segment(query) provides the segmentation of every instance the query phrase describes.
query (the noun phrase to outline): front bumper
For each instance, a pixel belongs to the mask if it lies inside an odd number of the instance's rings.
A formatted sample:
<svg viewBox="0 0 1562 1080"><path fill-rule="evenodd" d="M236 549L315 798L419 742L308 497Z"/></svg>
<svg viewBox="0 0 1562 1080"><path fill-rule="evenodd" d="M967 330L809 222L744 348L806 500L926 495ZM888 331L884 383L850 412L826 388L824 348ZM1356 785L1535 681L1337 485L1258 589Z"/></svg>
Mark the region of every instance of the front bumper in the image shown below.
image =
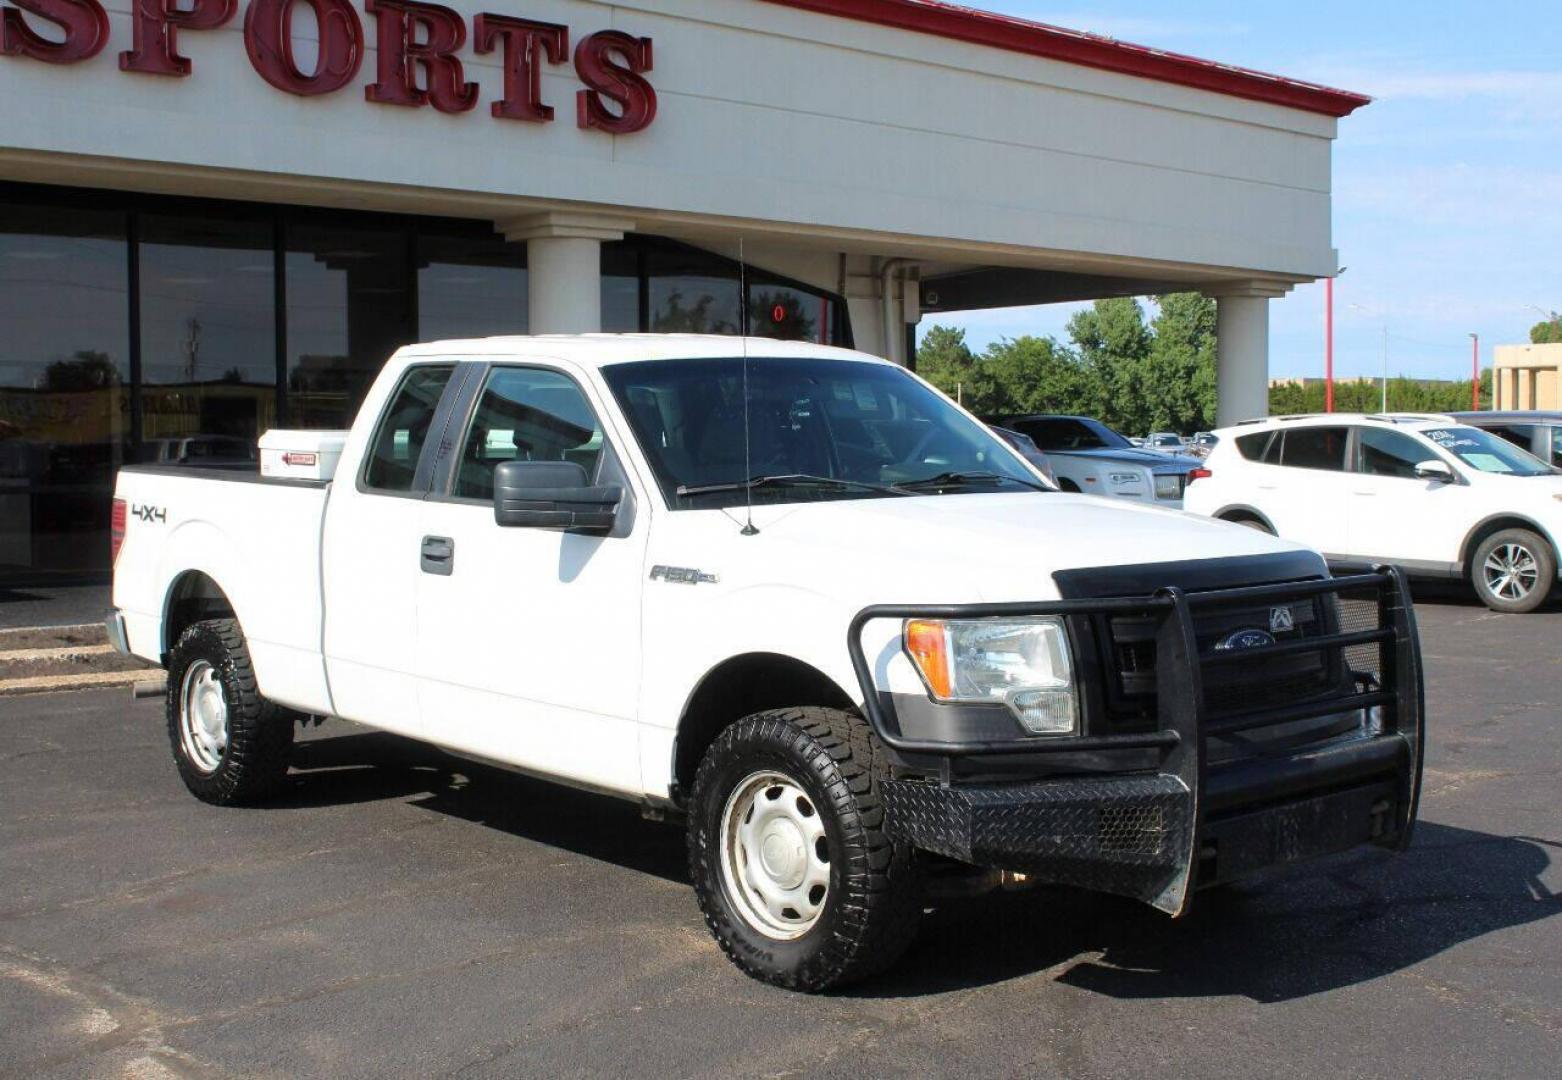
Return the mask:
<svg viewBox="0 0 1562 1080"><path fill-rule="evenodd" d="M980 866L1024 872L1039 880L1137 897L1175 915L1188 911L1195 888L1235 880L1263 869L1370 844L1395 848L1407 846L1416 815L1424 740L1420 659L1409 594L1399 573L1385 570L1370 575L1186 594L1172 589L1141 600L1076 600L1030 605L981 605L955 609L869 608L853 622L850 641L870 723L902 767L882 784L888 831L916 847ZM904 738L876 692L860 643L861 628L872 618L1071 614L1103 610L1158 613L1157 730L1132 734L952 743ZM1199 655L1191 613L1194 606L1373 588L1379 597L1379 627L1269 647L1277 652L1338 649L1382 642L1385 664L1377 688L1246 715L1214 715L1203 706L1202 667L1226 658ZM1379 733L1335 738L1318 744L1212 761L1209 743L1270 724L1354 710L1377 718ZM989 769L966 781L960 768L975 760L1002 762L1011 776L1015 761L1031 762L1033 778L1010 780Z"/></svg>

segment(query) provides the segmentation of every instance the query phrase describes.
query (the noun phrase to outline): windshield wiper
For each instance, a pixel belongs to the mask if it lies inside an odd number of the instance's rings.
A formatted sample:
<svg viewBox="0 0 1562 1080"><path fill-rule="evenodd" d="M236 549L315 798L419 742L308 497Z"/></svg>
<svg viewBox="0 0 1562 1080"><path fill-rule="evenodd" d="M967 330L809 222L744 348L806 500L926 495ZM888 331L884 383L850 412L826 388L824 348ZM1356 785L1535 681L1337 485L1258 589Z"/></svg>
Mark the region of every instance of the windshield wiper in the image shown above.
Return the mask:
<svg viewBox="0 0 1562 1080"><path fill-rule="evenodd" d="M751 490L762 487L806 487L842 490L865 490L888 494L900 495L907 494L896 486L800 473L759 475L746 480L696 485L679 485L676 489L676 494L681 497L736 491Z"/></svg>
<svg viewBox="0 0 1562 1080"><path fill-rule="evenodd" d="M905 491L916 491L924 489L989 484L1013 483L1040 491L1054 490L1041 483L987 471L948 471L934 476L896 483L893 487Z"/></svg>

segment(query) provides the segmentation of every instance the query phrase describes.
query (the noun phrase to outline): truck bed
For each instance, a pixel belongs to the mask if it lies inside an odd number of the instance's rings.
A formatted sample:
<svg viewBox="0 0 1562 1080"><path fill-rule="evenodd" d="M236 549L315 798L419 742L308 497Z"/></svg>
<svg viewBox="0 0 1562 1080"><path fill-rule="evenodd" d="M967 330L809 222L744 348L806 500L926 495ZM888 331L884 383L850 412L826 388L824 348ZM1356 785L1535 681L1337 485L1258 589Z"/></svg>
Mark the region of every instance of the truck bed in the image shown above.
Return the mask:
<svg viewBox="0 0 1562 1080"><path fill-rule="evenodd" d="M178 631L179 597L198 594L203 577L220 583L233 609L245 612L245 632L263 695L272 700L307 711L328 711L330 702L321 654L323 619L320 559L323 521L331 482L262 478L254 462L231 466L163 464L129 466L120 470L114 496L125 504L125 536L115 564L113 604L124 614L129 647L134 654L160 664Z"/></svg>

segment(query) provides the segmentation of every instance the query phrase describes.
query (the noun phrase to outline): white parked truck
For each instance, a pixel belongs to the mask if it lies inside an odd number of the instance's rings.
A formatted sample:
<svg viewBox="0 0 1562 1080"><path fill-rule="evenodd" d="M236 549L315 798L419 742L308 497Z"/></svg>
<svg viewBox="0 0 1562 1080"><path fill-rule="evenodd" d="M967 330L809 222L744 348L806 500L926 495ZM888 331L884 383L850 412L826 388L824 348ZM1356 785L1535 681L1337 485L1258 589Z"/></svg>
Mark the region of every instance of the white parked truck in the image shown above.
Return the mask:
<svg viewBox="0 0 1562 1080"><path fill-rule="evenodd" d="M1394 570L1332 579L1319 555L1265 534L1206 519L1055 491L983 425L908 371L851 351L765 340L688 336L577 336L453 341L402 348L382 370L349 433L268 433L259 472L158 464L121 469L116 487L113 640L168 669L167 730L182 780L199 799L218 804L258 802L284 784L297 721L334 716L540 776L639 801L652 815L687 820L691 880L715 940L751 976L810 991L861 978L890 964L911 940L930 880L1007 873L1138 897L1174 915L1187 911L1196 890L1279 864L1368 844L1403 848L1415 819L1423 732L1419 656L1411 606Z"/></svg>

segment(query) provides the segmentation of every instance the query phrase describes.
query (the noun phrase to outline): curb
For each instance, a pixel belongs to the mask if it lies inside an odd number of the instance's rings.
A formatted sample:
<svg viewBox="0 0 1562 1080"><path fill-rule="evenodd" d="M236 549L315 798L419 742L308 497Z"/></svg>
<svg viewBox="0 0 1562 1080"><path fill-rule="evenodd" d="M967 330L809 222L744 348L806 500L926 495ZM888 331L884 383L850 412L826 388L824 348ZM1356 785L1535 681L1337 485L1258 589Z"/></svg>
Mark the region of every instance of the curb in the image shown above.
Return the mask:
<svg viewBox="0 0 1562 1080"><path fill-rule="evenodd" d="M165 677L161 670L138 659L117 653L109 643L103 625L94 623L62 626L0 629L0 697L48 692L104 688L113 686L162 683Z"/></svg>
<svg viewBox="0 0 1562 1080"><path fill-rule="evenodd" d="M135 697L157 696L162 694L166 684L166 675L159 669L138 669L129 671L91 672L66 675L38 676L0 680L0 698L33 694L110 688L118 686L131 686Z"/></svg>

